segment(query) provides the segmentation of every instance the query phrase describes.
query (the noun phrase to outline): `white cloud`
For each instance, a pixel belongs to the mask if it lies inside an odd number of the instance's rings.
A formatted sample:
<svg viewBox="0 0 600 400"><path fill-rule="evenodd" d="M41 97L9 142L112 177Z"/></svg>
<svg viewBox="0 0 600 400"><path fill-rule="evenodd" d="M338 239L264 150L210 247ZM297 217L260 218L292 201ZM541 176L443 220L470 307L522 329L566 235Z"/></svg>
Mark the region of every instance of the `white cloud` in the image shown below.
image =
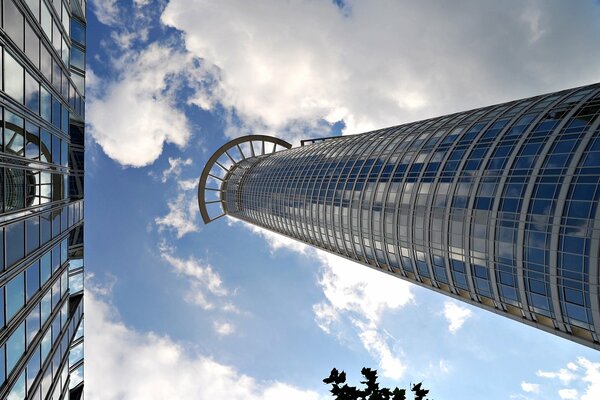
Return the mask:
<svg viewBox="0 0 600 400"><path fill-rule="evenodd" d="M573 389L560 389L558 392L560 398L566 400L577 400L578 398L578 394L577 390Z"/></svg>
<svg viewBox="0 0 600 400"><path fill-rule="evenodd" d="M581 400L596 400L600 398L600 362L593 362L585 358L581 357L577 359L577 363L583 370L583 376L581 379L586 385L585 391L581 397Z"/></svg>
<svg viewBox="0 0 600 400"><path fill-rule="evenodd" d="M336 334L341 326L348 322L356 333L364 348L378 361L381 375L393 379L401 378L407 367L397 341L383 330L380 325L384 313L400 309L413 301L413 295L407 282L394 278L385 276L378 272L357 263L323 251L315 249L300 242L258 227L234 219L228 218L230 224L240 223L246 228L266 239L272 252L284 249L296 252L317 261L321 265L319 283L325 296L323 301L313 306L316 322L323 331L329 334Z"/></svg>
<svg viewBox="0 0 600 400"><path fill-rule="evenodd" d="M85 381L85 398L92 400L173 400L186 399L209 400L319 400L319 394L313 391L300 389L289 384L281 382L261 382L239 372L234 368L198 353L193 349L166 336L158 335L152 332L141 332L128 327L118 319L117 312L110 304L98 297L95 292L87 290L86 295L86 375L93 378Z"/></svg>
<svg viewBox="0 0 600 400"><path fill-rule="evenodd" d="M168 159L169 167L162 172L161 180L164 184L170 177L176 178L175 179L179 177L182 171L182 167L192 165L193 162L191 158L183 159L179 158L175 158L169 157Z"/></svg>
<svg viewBox="0 0 600 400"><path fill-rule="evenodd" d="M202 262L192 257L185 259L179 258L173 254L174 249L170 248L163 243L160 247L160 252L162 259L168 263L173 268L176 273L185 277L190 285L190 289L186 295L186 299L190 302L195 304L206 310L215 308L214 299L226 296L230 293L225 287L220 276L211 265Z"/></svg>
<svg viewBox="0 0 600 400"><path fill-rule="evenodd" d="M92 0L87 3L91 3L91 8L99 21L106 25L114 25L118 23L119 19L120 11L117 5L117 0Z"/></svg>
<svg viewBox="0 0 600 400"><path fill-rule="evenodd" d="M573 362L569 362L567 365L567 368L573 371L577 371L578 370L578 366L574 363Z"/></svg>
<svg viewBox="0 0 600 400"><path fill-rule="evenodd" d="M107 155L123 165L138 167L150 164L158 158L165 143L172 143L183 148L187 143L191 134L189 123L185 115L176 105L176 94L178 89L190 76L194 70L190 56L166 46L154 43L139 52L128 51L113 62L115 80L104 82L103 91L94 94L88 101L87 120L91 128L91 133Z"/></svg>
<svg viewBox="0 0 600 400"><path fill-rule="evenodd" d="M171 0L162 15L163 23L184 31L187 50L204 60L203 68L214 80L196 93L192 102L209 110L219 103L242 119L241 126L230 133L234 135L253 127L280 135L298 137L298 127L314 125L323 119L332 122L343 119L347 126L346 133L357 132L563 88L594 82L600 80L600 53L587 51L597 46L594 38L600 36L598 5L592 1L578 2L577 6L556 0L548 2L533 1L485 2L470 0L452 2L452 6L442 6L436 1L403 2L347 0L345 10L340 10L332 1L268 0L257 2L234 0L215 2L204 0Z"/></svg>
<svg viewBox="0 0 600 400"><path fill-rule="evenodd" d="M214 321L213 326L215 330L219 336L227 336L233 334L235 331L235 327L232 323L221 321Z"/></svg>
<svg viewBox="0 0 600 400"><path fill-rule="evenodd" d="M155 222L158 226L160 231L166 229L175 231L177 238L181 238L186 234L199 231L197 216L199 215L197 199L194 193L189 191L185 183L184 186L174 199L170 199L167 204L169 210L167 214L161 217L155 218Z"/></svg>
<svg viewBox="0 0 600 400"><path fill-rule="evenodd" d="M567 385L577 377L574 373L569 370L563 368L556 372L537 371L537 375L540 377L553 379L555 378L559 379L563 384Z"/></svg>
<svg viewBox="0 0 600 400"><path fill-rule="evenodd" d="M444 302L444 310L443 310L445 318L449 321L449 331L452 333L456 333L462 326L472 315L472 311L460 304L454 301L449 300Z"/></svg>
<svg viewBox="0 0 600 400"><path fill-rule="evenodd" d="M539 384L536 384L523 381L522 383L521 381L521 388L524 392L531 393L539 393L540 389L540 388Z"/></svg>
<svg viewBox="0 0 600 400"><path fill-rule="evenodd" d="M567 368L561 368L557 371L538 371L537 376L557 381L563 386L569 386L558 389L558 394L561 399L594 400L600 398L600 362L593 362L583 357L579 357L576 361L567 363Z"/></svg>

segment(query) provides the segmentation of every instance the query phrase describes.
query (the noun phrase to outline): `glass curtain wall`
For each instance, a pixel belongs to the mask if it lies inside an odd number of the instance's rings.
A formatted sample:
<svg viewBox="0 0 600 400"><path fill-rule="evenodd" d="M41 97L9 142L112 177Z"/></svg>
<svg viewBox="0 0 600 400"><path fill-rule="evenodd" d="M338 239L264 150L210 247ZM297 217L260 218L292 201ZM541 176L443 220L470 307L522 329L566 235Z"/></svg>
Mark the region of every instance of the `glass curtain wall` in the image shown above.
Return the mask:
<svg viewBox="0 0 600 400"><path fill-rule="evenodd" d="M600 198L600 85L597 84L388 128L358 135L335 138L263 156L245 158L234 166L221 187L224 191L223 205L227 214L406 279L418 284L573 340L600 349L600 308L598 294L598 267L600 243L600 211L597 206Z"/></svg>
<svg viewBox="0 0 600 400"><path fill-rule="evenodd" d="M0 0L0 54L2 69L2 81L0 85L0 351L0 398L13 400L78 399L82 397L83 357L83 191L85 32L85 2L77 0Z"/></svg>

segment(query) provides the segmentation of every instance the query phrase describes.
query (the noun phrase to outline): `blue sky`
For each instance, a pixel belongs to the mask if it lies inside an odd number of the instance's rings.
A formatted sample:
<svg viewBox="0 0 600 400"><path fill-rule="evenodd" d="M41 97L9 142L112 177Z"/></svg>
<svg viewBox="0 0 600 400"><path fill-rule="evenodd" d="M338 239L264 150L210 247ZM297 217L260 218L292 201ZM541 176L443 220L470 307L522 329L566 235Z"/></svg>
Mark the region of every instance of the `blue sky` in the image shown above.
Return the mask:
<svg viewBox="0 0 600 400"><path fill-rule="evenodd" d="M90 399L325 399L328 391L321 381L333 366L347 371L355 384L362 366L377 368L385 385L402 386L422 380L435 399L554 399L600 399L600 353L470 306L232 220L222 219L207 226L201 225L195 196L197 179L210 154L230 138L249 133L271 134L296 143L302 138L357 132L600 81L600 8L596 2L480 1L435 2L291 0L234 1L174 0L90 0L88 12L86 194L86 396Z"/></svg>

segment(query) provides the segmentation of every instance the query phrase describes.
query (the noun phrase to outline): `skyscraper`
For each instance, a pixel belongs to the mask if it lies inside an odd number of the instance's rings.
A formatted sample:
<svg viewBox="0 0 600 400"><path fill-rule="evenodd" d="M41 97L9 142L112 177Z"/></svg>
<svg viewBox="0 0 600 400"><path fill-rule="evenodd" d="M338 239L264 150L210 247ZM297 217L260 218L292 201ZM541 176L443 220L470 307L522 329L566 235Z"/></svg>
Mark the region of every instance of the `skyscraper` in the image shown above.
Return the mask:
<svg viewBox="0 0 600 400"><path fill-rule="evenodd" d="M342 256L444 294L600 350L600 308L599 285L600 237L600 84L587 86L373 131L364 134L305 141L295 148L283 141L265 136L248 136L236 139L221 147L208 162L199 180L199 206L205 224L225 214Z"/></svg>
<svg viewBox="0 0 600 400"><path fill-rule="evenodd" d="M3 77L0 94L0 116L2 132L0 146L0 317L0 398L14 400L81 399L83 391L83 225L84 88L86 31L85 0L1 0L0 52Z"/></svg>

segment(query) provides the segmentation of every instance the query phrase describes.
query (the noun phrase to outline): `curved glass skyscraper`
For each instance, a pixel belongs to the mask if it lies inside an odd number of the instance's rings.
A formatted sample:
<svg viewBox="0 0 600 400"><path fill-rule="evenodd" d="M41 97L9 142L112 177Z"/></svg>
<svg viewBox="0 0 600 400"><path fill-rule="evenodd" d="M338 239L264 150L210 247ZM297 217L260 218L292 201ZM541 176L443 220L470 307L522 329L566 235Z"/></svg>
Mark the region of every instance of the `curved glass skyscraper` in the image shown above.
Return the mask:
<svg viewBox="0 0 600 400"><path fill-rule="evenodd" d="M301 147L286 149L290 144L263 136L242 137L224 145L209 161L199 181L199 203L205 223L226 214L296 239L483 308L600 350L599 262L600 258L600 84L596 84L355 135L303 142ZM216 217L211 216L210 207L217 207Z"/></svg>

